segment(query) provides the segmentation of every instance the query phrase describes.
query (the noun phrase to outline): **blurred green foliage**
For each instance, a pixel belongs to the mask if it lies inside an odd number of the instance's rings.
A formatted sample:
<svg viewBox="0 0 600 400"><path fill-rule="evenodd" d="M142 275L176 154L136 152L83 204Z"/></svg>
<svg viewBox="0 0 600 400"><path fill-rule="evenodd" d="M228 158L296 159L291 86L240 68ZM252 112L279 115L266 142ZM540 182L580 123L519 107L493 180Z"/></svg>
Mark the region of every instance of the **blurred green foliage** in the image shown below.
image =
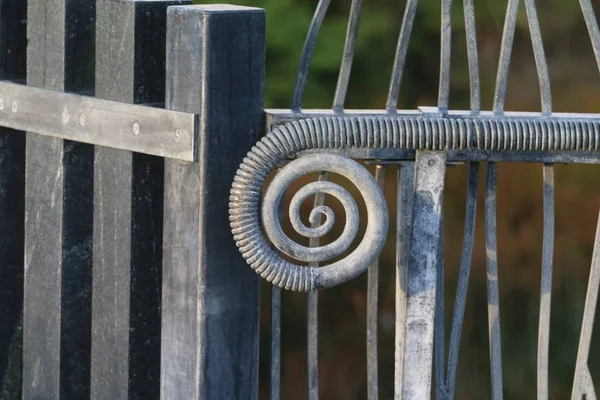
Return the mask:
<svg viewBox="0 0 600 400"><path fill-rule="evenodd" d="M505 399L535 399L537 337L543 216L541 207L542 185L540 165L512 165L499 166L498 189L498 233ZM597 166L556 166L556 236L550 359L550 393L552 399L569 398L582 315L594 234L600 203ZM323 399L366 399L365 319L366 281L364 277L320 294L320 392ZM551 78L555 111L600 112L600 78L578 1L536 0ZM382 108L385 103L397 39L405 4L402 0L365 0L365 4L346 108ZM267 9L267 43L266 108L289 108L299 58L317 0L234 0L235 4L258 6ZM490 399L487 325L487 304L483 226L483 198L479 201L475 251L459 360L457 399ZM439 62L440 0L422 0L417 12L400 95L400 107L405 108L437 104ZM329 108L332 102L343 48L350 0L333 0L319 39L308 79L304 108ZM282 398L287 399L306 399L306 298L303 294L283 293L283 321ZM450 322L460 254L465 210L466 168L459 167L448 171L445 200L446 315ZM507 0L475 0L483 109L491 107ZM525 11L521 4L509 79L506 110L540 110L539 89ZM381 258L380 341L380 398L391 398L393 392L394 244L396 233L392 231ZM469 87L462 3L454 2L453 19L451 108L464 108L469 106ZM261 398L268 398L269 370L269 286L265 285L262 317L261 368ZM589 366L600 390L600 321L598 317ZM395 170L390 169L385 193L390 205L395 204ZM395 226L395 213L391 205L391 226Z"/></svg>

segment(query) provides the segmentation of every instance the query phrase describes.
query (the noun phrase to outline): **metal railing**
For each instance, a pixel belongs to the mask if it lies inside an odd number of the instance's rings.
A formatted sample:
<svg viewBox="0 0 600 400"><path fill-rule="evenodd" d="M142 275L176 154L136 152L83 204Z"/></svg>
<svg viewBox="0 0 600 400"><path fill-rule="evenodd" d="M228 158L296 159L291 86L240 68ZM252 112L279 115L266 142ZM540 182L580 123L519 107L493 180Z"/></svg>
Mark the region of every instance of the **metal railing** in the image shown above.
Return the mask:
<svg viewBox="0 0 600 400"><path fill-rule="evenodd" d="M482 111L473 0L463 0L470 83L471 110L449 111L452 0L442 0L440 76L437 107L424 107L414 111L397 110L403 72L418 0L407 0L385 110L344 110L363 2L352 0L341 67L331 110L303 110L301 104L314 49L331 0L322 0L318 3L304 46L290 110L267 110L267 134L248 152L235 177L230 196L231 229L242 256L260 276L273 284L273 310L280 310L280 288L308 292L308 383L310 400L318 398L317 306L319 289L333 287L353 279L368 269L367 308L367 374L369 399L379 399L377 333L378 291L378 258L388 233L388 210L382 192L387 168L398 165L397 239L396 252L395 399L430 399L433 379L435 373L435 399L454 399L458 358L473 248L480 162L487 162L485 197L485 235L487 262L488 308L492 399L503 399L500 327L498 260L496 237L496 178L498 162L531 162L543 164L544 194L544 225L537 367L537 399L548 399L548 359L554 240L554 163L600 163L600 115L553 113L548 69L534 0L524 0L539 80L542 110L538 113L509 113L504 111L508 74L520 0L508 0L492 111ZM443 239L443 191L447 163L468 163L467 207L462 258L447 357L445 351ZM593 257L572 395L573 400L597 398L587 363L600 281L600 224ZM296 234L311 239L308 247L295 242L282 228L281 208L287 188L303 175L319 172L319 181L306 184L292 196L286 216ZM366 232L356 245L359 215L354 199L344 187L327 180L328 174L339 174L356 186L366 205ZM271 400L280 397L279 346L280 312L273 312L271 322L277 335L272 338L274 346L271 356ZM335 221L334 211L323 203L323 195L334 196L341 204L347 219L340 237L320 247L318 239L329 233ZM600 69L600 32L590 0L581 0L581 7ZM312 195L317 196L306 227L300 219L300 204ZM365 160L377 166L375 177L353 159ZM263 193L264 183L277 171Z"/></svg>
<svg viewBox="0 0 600 400"><path fill-rule="evenodd" d="M395 398L429 399L434 374L437 398L453 398L460 341L473 247L480 162L486 162L486 241L488 276L488 305L493 399L503 398L496 237L496 163L522 161L544 164L544 239L538 350L538 399L548 398L548 354L554 223L554 163L600 163L600 116L553 113L548 74L534 0L525 1L541 89L542 113L504 113L506 86L519 0L508 3L493 110L482 112L473 0L464 0L471 88L471 111L449 111L451 23L451 0L442 0L441 72L437 107L409 111L397 110L401 82L418 0L407 1L385 110L348 110L344 108L363 4L362 0L352 1L342 64L331 110L303 110L301 105L313 51L331 0L320 0L306 40L290 110L264 110L265 14L261 9L225 5L189 6L190 1L98 0L0 0L0 291L0 397L34 399L225 399L258 397L259 275L272 282L271 399L280 398L281 288L308 291L308 398L318 399L318 290L338 285L368 271L367 310L368 398L378 398L378 258L389 229L388 207L381 191L388 171L397 166L398 182L396 261ZM445 354L442 249L444 177L449 163L468 163L469 177L463 251L448 358ZM589 282L572 398L596 398L587 363L600 277L600 226ZM310 239L307 247L292 241L282 229L281 199L290 183L309 172L319 172L319 180L304 187L292 197L289 219L295 230ZM329 179L331 174L343 175L357 187L368 209L366 233L355 248L360 216L350 191ZM347 214L343 232L334 242L321 244L320 238L333 228L335 214L324 201L326 195L338 198ZM590 0L579 1L600 67L600 35ZM299 209L304 199L316 195L308 227L300 220ZM376 165L374 177L353 158ZM264 182L272 178L263 195Z"/></svg>

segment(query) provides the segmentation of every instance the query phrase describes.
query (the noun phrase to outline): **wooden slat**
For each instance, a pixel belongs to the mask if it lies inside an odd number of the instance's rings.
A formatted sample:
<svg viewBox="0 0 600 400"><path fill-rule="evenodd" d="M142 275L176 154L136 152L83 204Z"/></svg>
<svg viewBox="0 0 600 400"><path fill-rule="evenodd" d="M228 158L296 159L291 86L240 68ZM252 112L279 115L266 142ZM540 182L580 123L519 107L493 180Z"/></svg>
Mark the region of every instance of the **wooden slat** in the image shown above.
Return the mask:
<svg viewBox="0 0 600 400"><path fill-rule="evenodd" d="M85 398L89 396L90 299L91 279L92 189L92 150L90 146L27 134L26 156L24 312L23 367L23 397L51 399L66 398ZM83 0L38 0L29 2L27 20L28 24L27 85L60 91L79 92L90 92L93 87L93 30L95 10L94 2Z"/></svg>
<svg viewBox="0 0 600 400"><path fill-rule="evenodd" d="M237 168L246 153L262 133L263 117L262 105L265 47L265 13L261 9L223 5L216 6L172 7L168 13L167 46L167 108L201 114L198 163L193 164L172 160L165 160L164 253L162 307L161 399L258 399L259 277L247 266L236 248L229 228L228 201L230 186Z"/></svg>
<svg viewBox="0 0 600 400"><path fill-rule="evenodd" d="M22 384L21 379L22 322L23 280L23 230L24 208L25 134L7 129L0 129L0 234L2 238L0 242L0 394L5 391L19 397ZM0 80L24 80L26 69L26 27L25 23L27 3L22 0L0 0Z"/></svg>
<svg viewBox="0 0 600 400"><path fill-rule="evenodd" d="M159 399L161 274L162 268L162 228L164 164L161 158L100 147L96 147L94 169L94 242L91 393L93 399ZM165 56L166 14L167 6L182 3L177 1L135 1L129 2L102 0L98 2L96 42L97 59L96 95L101 98L130 103L160 103L164 100Z"/></svg>

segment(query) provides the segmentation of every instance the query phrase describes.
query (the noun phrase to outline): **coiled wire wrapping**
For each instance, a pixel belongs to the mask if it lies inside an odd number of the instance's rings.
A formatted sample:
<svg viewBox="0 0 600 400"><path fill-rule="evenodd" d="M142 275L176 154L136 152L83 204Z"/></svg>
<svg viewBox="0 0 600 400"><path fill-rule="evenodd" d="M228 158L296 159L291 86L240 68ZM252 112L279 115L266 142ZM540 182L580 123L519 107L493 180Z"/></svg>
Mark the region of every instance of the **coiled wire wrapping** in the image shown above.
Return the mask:
<svg viewBox="0 0 600 400"><path fill-rule="evenodd" d="M230 194L230 222L235 241L242 255L249 265L266 280L285 289L297 291L311 291L324 287L317 279L318 274L315 268L299 266L283 259L270 249L261 231L259 213L259 206L263 185L267 177L277 164L296 153L306 150L321 150L350 148L422 150L545 151L578 151L597 152L600 147L600 120L579 118L545 117L518 118L500 117L466 117L396 116L387 115L375 117L348 116L340 117L324 117L295 121L275 129L262 138L245 157L236 174Z"/></svg>

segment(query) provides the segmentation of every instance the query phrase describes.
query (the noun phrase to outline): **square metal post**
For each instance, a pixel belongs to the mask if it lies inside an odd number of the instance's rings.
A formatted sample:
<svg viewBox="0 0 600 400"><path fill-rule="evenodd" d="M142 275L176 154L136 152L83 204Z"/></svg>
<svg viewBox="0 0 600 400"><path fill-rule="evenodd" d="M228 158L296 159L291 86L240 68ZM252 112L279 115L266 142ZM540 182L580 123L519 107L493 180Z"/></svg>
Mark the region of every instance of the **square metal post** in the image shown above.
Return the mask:
<svg viewBox="0 0 600 400"><path fill-rule="evenodd" d="M172 7L168 11L167 40L167 108L200 114L198 163L165 160L165 192L162 313L161 399L200 399L256 399L258 395L259 294L259 277L247 265L236 248L229 227L228 198L235 171L246 153L259 137L263 129L263 96L265 57L265 13L261 9L225 5Z"/></svg>
<svg viewBox="0 0 600 400"><path fill-rule="evenodd" d="M431 393L434 341L434 320L436 300L436 272L441 262L439 249L442 232L442 204L447 154L442 152L417 152L415 167L415 188L409 256L407 283L402 386L402 400L418 400L431 398Z"/></svg>

